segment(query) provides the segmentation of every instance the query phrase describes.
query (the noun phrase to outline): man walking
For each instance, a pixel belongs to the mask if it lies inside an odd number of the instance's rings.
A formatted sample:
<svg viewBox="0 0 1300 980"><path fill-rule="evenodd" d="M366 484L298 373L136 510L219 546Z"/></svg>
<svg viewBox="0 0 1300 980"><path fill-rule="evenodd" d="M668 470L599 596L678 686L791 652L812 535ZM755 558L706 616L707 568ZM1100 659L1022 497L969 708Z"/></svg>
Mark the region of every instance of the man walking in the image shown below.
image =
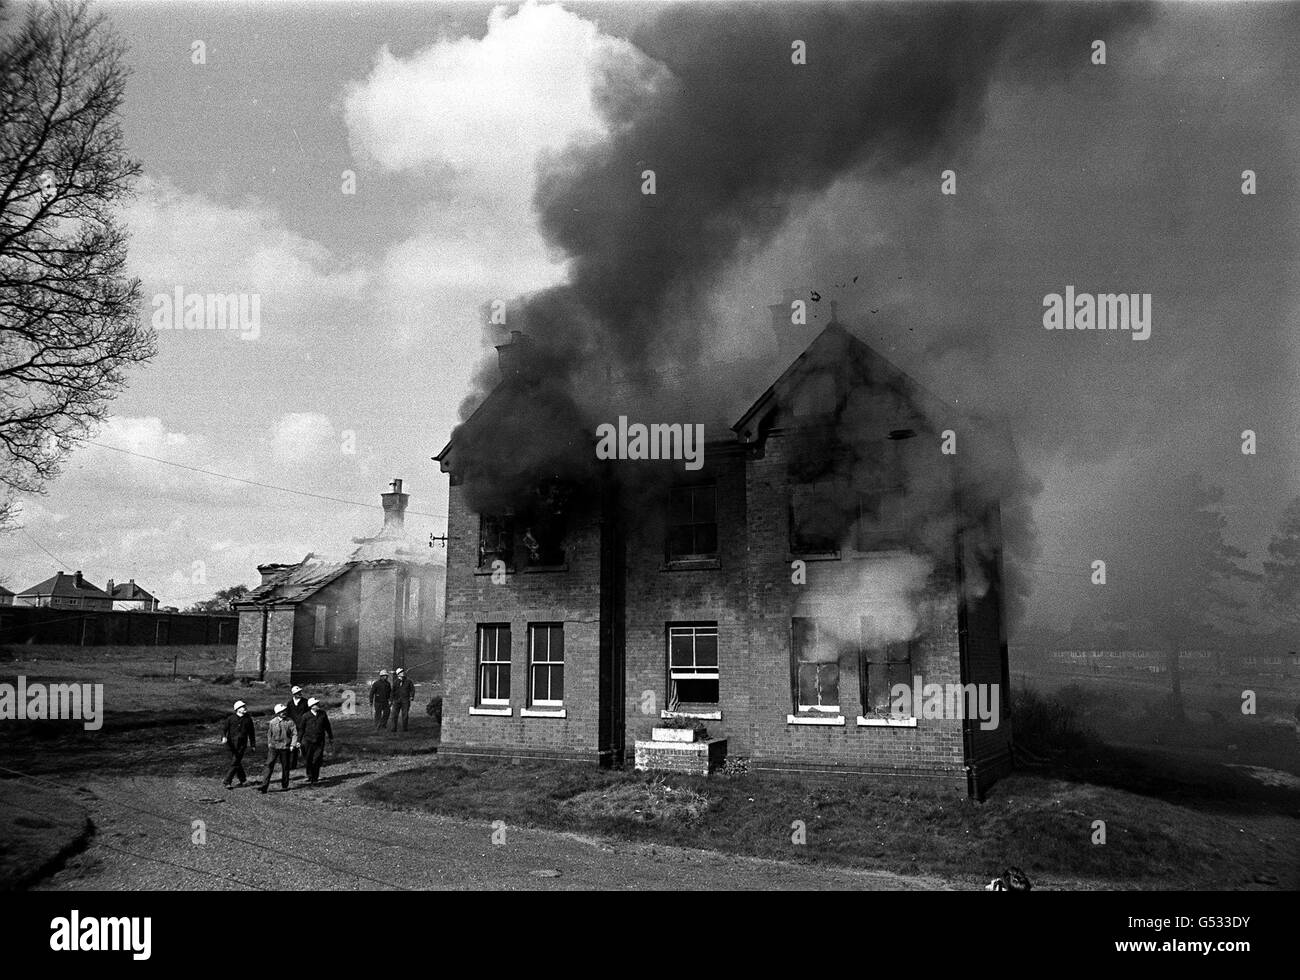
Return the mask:
<svg viewBox="0 0 1300 980"><path fill-rule="evenodd" d="M237 777L241 787L247 783L247 777L242 765L242 758L247 748L256 749L254 724L248 716L245 701L239 700L233 704L233 713L227 717L223 728L221 742L225 744L232 757L232 761L223 782L224 788L231 788L232 780Z"/></svg>
<svg viewBox="0 0 1300 980"><path fill-rule="evenodd" d="M407 678L403 668L399 666L396 670L392 693L392 706L391 711L393 732L397 731L400 717L403 732L408 730L410 705L415 693L414 684Z"/></svg>
<svg viewBox="0 0 1300 980"><path fill-rule="evenodd" d="M388 679L388 674L387 670L381 670L377 681L371 686L369 698L373 707L376 730L385 729L389 718L389 702L392 689Z"/></svg>
<svg viewBox="0 0 1300 980"><path fill-rule="evenodd" d="M296 685L291 688L291 698L288 708L288 716L300 732L303 721L308 713L308 704L306 696L301 687ZM291 754L290 763L290 769L298 769L299 761L299 750L295 747Z"/></svg>
<svg viewBox="0 0 1300 980"><path fill-rule="evenodd" d="M308 784L313 785L318 781L325 750L325 740L328 739L332 747L333 736L330 722L318 698L313 697L308 700L309 711L303 720L300 734Z"/></svg>
<svg viewBox="0 0 1300 980"><path fill-rule="evenodd" d="M268 749L267 766L259 792L266 795L277 761L281 767L281 782L282 790L287 791L289 785L291 753L299 747L299 739L297 729L293 722L287 715L286 705L275 704L275 715L269 722L267 735Z"/></svg>

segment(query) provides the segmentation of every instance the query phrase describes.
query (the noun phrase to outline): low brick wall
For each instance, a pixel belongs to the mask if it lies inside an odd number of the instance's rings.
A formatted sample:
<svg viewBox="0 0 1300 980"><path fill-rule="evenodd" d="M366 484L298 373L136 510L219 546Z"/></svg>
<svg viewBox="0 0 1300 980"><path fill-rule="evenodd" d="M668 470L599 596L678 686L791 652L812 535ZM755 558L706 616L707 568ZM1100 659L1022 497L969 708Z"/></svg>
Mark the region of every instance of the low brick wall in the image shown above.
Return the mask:
<svg viewBox="0 0 1300 980"><path fill-rule="evenodd" d="M705 741L694 742L636 741L634 745L635 757L635 769L640 770L657 770L705 775L722 766L726 758L727 738L713 738Z"/></svg>

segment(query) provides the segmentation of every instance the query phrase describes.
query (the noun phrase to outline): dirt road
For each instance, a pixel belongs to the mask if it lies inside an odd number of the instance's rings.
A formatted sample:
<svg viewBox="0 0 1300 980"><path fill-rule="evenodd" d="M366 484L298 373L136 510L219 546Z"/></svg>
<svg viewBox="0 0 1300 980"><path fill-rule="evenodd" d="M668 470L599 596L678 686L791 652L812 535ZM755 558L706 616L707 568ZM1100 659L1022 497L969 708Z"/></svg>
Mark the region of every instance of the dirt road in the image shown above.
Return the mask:
<svg viewBox="0 0 1300 980"><path fill-rule="evenodd" d="M42 783L50 808L72 798L89 811L97 830L87 849L38 887L45 889L380 889L704 889L931 890L951 887L940 879L822 868L676 848L597 841L575 835L376 808L351 801L347 792L365 779L413 766L411 760L363 760L331 764L318 787L307 787L299 770L286 793L275 784L265 797L248 785L227 792L215 778L99 775L77 779L52 778Z"/></svg>

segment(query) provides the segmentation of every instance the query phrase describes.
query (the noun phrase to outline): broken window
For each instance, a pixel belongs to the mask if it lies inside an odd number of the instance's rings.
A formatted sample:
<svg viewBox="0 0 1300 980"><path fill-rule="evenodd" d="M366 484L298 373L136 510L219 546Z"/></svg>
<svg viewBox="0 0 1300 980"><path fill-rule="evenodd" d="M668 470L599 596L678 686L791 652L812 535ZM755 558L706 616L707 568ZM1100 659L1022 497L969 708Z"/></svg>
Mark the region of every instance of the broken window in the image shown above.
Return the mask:
<svg viewBox="0 0 1300 980"><path fill-rule="evenodd" d="M421 581L417 576L406 577L403 598L403 617L408 624L417 624L419 620Z"/></svg>
<svg viewBox="0 0 1300 980"><path fill-rule="evenodd" d="M669 523L667 545L668 559L704 558L716 557L718 549L718 532L716 514L716 485L672 487L669 492Z"/></svg>
<svg viewBox="0 0 1300 980"><path fill-rule="evenodd" d="M530 674L530 696L532 705L546 707L562 707L564 694L564 636L562 624L529 624Z"/></svg>
<svg viewBox="0 0 1300 980"><path fill-rule="evenodd" d="M685 704L716 705L719 701L718 631L716 622L707 624L669 625L669 704Z"/></svg>
<svg viewBox="0 0 1300 980"><path fill-rule="evenodd" d="M855 548L859 551L868 551L907 547L908 531L906 497L903 486L892 486L870 490L859 495L855 539Z"/></svg>
<svg viewBox="0 0 1300 980"><path fill-rule="evenodd" d="M847 482L841 479L827 479L795 484L791 489L790 522L790 547L793 554L831 554L837 552L848 529L844 507L844 503L848 488Z"/></svg>
<svg viewBox="0 0 1300 980"><path fill-rule="evenodd" d="M816 620L808 618L793 618L792 624L791 656L793 699L797 711L839 712L839 685L840 677L838 644L832 633Z"/></svg>
<svg viewBox="0 0 1300 980"><path fill-rule="evenodd" d="M313 643L316 648L324 648L327 644L327 611L324 605L318 604L311 607L313 618L313 626L314 632Z"/></svg>
<svg viewBox="0 0 1300 980"><path fill-rule="evenodd" d="M867 637L871 628L869 620L863 618L864 641L859 651L859 682L863 713L884 716L891 715L893 687L898 684L908 685L909 692L913 681L912 668L912 642L908 641L882 643L869 641ZM911 716L911 698L903 716Z"/></svg>
<svg viewBox="0 0 1300 980"><path fill-rule="evenodd" d="M522 533L520 542L524 550L524 560L528 565L542 567L563 565L565 561L564 539L565 533L565 522L562 514L549 514L540 512L521 518Z"/></svg>
<svg viewBox="0 0 1300 980"><path fill-rule="evenodd" d="M513 516L481 514L480 519L479 556L479 568L489 567L497 560L504 562L507 568L514 568L514 521Z"/></svg>
<svg viewBox="0 0 1300 980"><path fill-rule="evenodd" d="M478 705L506 705L510 704L511 654L510 624L479 624L478 629Z"/></svg>

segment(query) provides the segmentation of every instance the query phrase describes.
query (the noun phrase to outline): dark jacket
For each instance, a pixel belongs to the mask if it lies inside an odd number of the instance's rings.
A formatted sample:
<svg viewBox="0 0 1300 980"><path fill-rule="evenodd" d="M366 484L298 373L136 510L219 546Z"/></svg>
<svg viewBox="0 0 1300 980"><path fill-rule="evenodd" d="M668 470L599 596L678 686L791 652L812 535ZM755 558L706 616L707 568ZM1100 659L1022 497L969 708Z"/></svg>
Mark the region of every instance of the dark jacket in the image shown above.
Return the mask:
<svg viewBox="0 0 1300 980"><path fill-rule="evenodd" d="M304 696L300 701L292 698L287 707L287 713L291 720L300 728L303 717L308 713L307 700Z"/></svg>
<svg viewBox="0 0 1300 980"><path fill-rule="evenodd" d="M332 742L333 738L331 726L327 714L322 710L314 713L309 710L299 726L300 739L304 743L310 742L315 743L327 738Z"/></svg>
<svg viewBox="0 0 1300 980"><path fill-rule="evenodd" d="M372 704L377 703L381 705L386 705L390 699L391 691L391 687L387 677L380 677L371 687L369 697Z"/></svg>
<svg viewBox="0 0 1300 980"><path fill-rule="evenodd" d="M415 686L407 677L403 677L395 683L393 687L392 698L393 702L399 704L408 704L412 701L415 691Z"/></svg>
<svg viewBox="0 0 1300 980"><path fill-rule="evenodd" d="M256 748L255 731L252 719L246 714L242 717L232 712L226 719L222 729L222 738L232 751L242 747Z"/></svg>

